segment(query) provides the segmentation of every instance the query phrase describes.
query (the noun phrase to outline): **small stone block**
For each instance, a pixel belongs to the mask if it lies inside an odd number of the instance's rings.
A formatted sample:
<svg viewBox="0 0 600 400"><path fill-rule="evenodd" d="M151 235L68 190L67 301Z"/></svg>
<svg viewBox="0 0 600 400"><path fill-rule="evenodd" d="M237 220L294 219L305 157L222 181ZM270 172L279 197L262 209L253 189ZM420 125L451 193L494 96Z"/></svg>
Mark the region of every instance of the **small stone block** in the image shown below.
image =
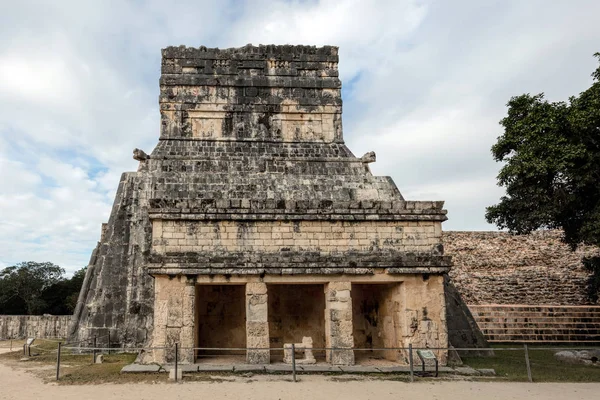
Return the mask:
<svg viewBox="0 0 600 400"><path fill-rule="evenodd" d="M174 368L169 371L169 380L175 380L175 370ZM177 370L177 380L181 380L182 378L183 371L179 368Z"/></svg>

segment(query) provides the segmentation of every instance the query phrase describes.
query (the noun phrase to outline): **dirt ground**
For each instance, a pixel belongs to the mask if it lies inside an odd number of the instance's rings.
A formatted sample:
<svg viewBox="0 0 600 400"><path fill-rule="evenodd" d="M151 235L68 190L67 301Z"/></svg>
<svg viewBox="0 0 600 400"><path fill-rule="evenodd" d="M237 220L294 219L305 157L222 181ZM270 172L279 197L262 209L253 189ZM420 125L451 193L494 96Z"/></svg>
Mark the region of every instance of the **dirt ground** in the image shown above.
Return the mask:
<svg viewBox="0 0 600 400"><path fill-rule="evenodd" d="M251 378L238 377L229 377L219 382L204 382L124 384L113 384L70 386L43 383L40 379L23 369L16 369L0 363L0 400L17 399L21 400L36 399L99 399L170 399L204 398L217 399L329 399L451 399L470 400L493 399L596 399L600 389L600 383L572 383L568 384L548 383L544 384L455 381L457 382L428 382L410 383L376 380L321 376L301 376L299 383L290 382L289 377L257 375Z"/></svg>

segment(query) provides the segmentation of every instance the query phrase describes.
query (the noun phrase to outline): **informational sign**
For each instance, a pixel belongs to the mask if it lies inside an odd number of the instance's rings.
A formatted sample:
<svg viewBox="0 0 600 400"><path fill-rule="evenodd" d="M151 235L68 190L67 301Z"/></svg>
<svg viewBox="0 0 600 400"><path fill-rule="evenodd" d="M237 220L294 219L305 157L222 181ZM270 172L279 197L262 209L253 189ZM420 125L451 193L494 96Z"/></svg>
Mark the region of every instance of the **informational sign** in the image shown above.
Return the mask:
<svg viewBox="0 0 600 400"><path fill-rule="evenodd" d="M430 350L417 350L417 352L421 358L426 359L436 359L436 357L434 353Z"/></svg>

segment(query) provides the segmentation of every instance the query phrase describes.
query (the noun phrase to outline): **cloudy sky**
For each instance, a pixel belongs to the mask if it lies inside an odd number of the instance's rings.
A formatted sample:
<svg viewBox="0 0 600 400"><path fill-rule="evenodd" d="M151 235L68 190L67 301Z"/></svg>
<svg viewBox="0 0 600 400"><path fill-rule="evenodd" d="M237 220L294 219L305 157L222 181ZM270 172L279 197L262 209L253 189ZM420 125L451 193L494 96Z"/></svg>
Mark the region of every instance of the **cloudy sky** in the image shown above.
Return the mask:
<svg viewBox="0 0 600 400"><path fill-rule="evenodd" d="M376 175L391 175L406 199L445 200L450 219L443 225L446 230L495 230L484 219L485 207L496 202L503 191L494 185L498 167L488 151L501 131L498 122L506 112L505 104L512 95L544 92L550 100L564 100L588 87L597 62L591 55L600 50L600 3L596 0L519 0L515 1L459 0L387 0L283 1L279 0L163 1L0 0L0 268L22 261L52 261L72 272L86 265L100 233L100 224L107 220L121 172L137 169L131 150L137 146L149 152L156 144L159 132L158 87L161 48L171 45L235 47L251 44L332 44L340 47L340 71L344 87L344 131L347 144L357 156L374 149L379 159L371 168Z"/></svg>

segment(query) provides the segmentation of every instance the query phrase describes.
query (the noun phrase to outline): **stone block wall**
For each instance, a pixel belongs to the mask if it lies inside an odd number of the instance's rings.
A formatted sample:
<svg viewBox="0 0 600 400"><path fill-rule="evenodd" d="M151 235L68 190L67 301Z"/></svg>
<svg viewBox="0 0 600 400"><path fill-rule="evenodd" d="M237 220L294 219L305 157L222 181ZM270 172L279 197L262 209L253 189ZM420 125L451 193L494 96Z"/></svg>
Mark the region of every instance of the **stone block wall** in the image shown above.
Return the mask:
<svg viewBox="0 0 600 400"><path fill-rule="evenodd" d="M365 221L360 223L328 221L214 221L179 221L153 220L153 248L158 254L171 253L186 253L218 250L235 251L268 252L314 250L332 253L356 250L364 251L375 250L394 250L400 248L406 251L424 252L429 251L440 241L441 221Z"/></svg>
<svg viewBox="0 0 600 400"><path fill-rule="evenodd" d="M408 276L401 286L401 293L400 300L404 307L401 324L402 340L404 346L411 344L417 348L446 348L448 344L448 337L446 319L446 307L444 289L444 277L440 275L425 276ZM447 360L447 351L435 350L437 356L443 366Z"/></svg>
<svg viewBox="0 0 600 400"><path fill-rule="evenodd" d="M340 141L342 136L341 119L341 82L338 77L338 47L326 46L319 48L309 46L249 46L236 49L226 49L170 47L163 50L159 100L162 120L161 138L184 138L194 140L217 140L221 139L254 140L329 142Z"/></svg>
<svg viewBox="0 0 600 400"><path fill-rule="evenodd" d="M0 339L14 339L30 337L39 338L66 338L68 333L68 328L72 317L68 315L53 316L53 315L36 316L22 315L0 315Z"/></svg>
<svg viewBox="0 0 600 400"><path fill-rule="evenodd" d="M590 304L588 293L588 282L591 272L585 269L581 261L584 256L600 255L600 249L582 245L573 253L567 245L560 241L561 231L541 231L519 236L503 232L457 232L445 231L442 236L446 255L452 256L454 266L448 273L467 304L573 305L583 305Z"/></svg>

